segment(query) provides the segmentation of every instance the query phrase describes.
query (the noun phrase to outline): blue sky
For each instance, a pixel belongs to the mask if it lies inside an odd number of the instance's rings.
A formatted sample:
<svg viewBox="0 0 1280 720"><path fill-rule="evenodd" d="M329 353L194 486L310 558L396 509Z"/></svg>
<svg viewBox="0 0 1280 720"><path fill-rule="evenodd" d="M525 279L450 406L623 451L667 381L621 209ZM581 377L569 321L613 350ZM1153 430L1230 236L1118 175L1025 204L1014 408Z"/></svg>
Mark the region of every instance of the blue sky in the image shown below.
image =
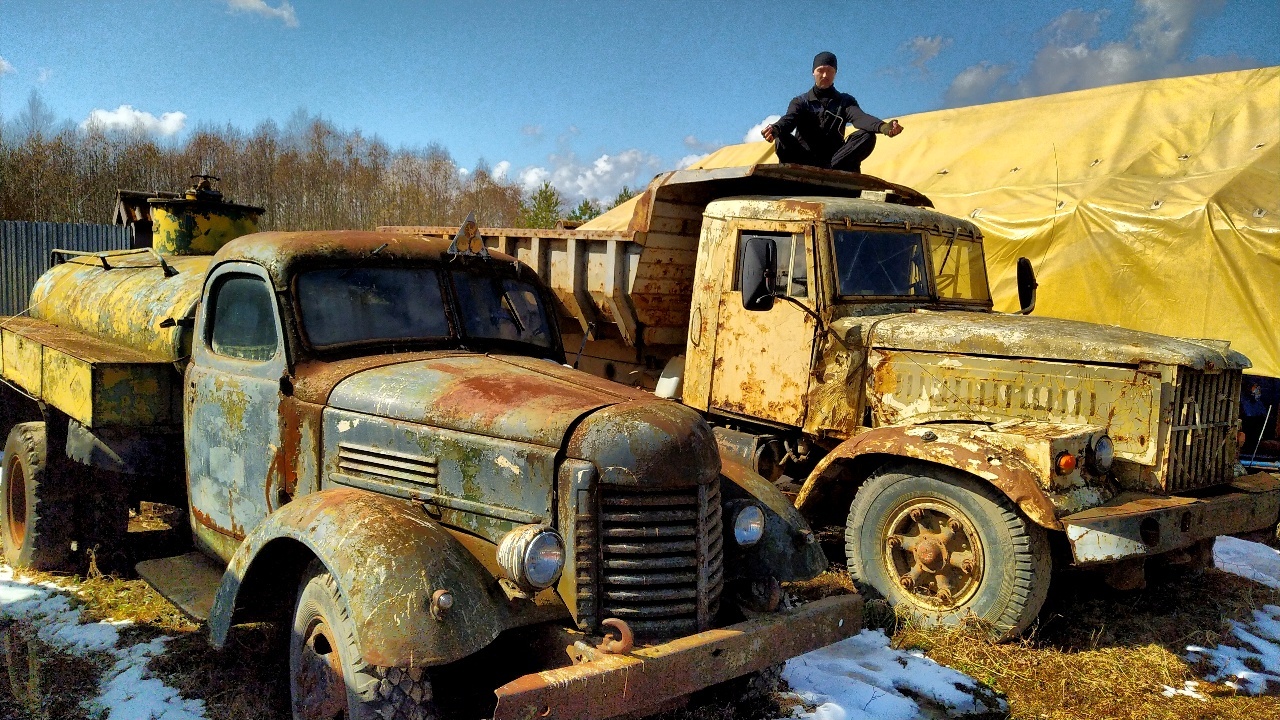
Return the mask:
<svg viewBox="0 0 1280 720"><path fill-rule="evenodd" d="M531 185L548 178L571 197L611 197L622 184L638 185L721 145L738 142L810 85L813 54L829 49L840 57L836 88L854 94L866 111L886 119L909 113L1158 77L1280 65L1280 4L1274 0L1128 0L1124 2L992 0L981 2L638 2L341 2L325 0L0 0L0 117L14 118L35 88L60 120L81 124L92 116L111 126L136 126L177 141L201 124L233 124L247 130L268 118L282 124L300 107L345 129L358 128L397 147L440 143L464 169L482 160L508 177Z"/></svg>

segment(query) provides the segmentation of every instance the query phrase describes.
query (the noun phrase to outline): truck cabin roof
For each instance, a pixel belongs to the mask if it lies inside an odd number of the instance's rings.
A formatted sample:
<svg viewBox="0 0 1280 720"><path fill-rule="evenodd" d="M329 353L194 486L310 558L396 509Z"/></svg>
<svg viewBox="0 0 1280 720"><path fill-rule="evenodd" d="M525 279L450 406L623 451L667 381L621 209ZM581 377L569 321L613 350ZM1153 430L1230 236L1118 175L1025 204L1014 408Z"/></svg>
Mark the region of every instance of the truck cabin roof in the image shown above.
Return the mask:
<svg viewBox="0 0 1280 720"><path fill-rule="evenodd" d="M396 264L433 263L449 258L450 240L426 238L416 235L383 232L342 230L337 231L265 232L240 237L224 245L213 258L212 268L226 262L245 261L259 264L266 269L276 290L288 290L291 280L300 270L317 267L340 267L368 261L374 257L378 265ZM490 249L491 260L495 265L511 267L516 261L513 257ZM473 258L460 254L456 259L466 262L475 262Z"/></svg>
<svg viewBox="0 0 1280 720"><path fill-rule="evenodd" d="M723 198L707 204L706 214L713 217L757 217L775 221L828 222L841 223L847 220L851 225L897 227L909 226L913 229L926 229L949 237L953 232L963 237L981 238L981 230L972 222L940 213L925 207L916 207L860 198L817 196L782 196L749 195Z"/></svg>

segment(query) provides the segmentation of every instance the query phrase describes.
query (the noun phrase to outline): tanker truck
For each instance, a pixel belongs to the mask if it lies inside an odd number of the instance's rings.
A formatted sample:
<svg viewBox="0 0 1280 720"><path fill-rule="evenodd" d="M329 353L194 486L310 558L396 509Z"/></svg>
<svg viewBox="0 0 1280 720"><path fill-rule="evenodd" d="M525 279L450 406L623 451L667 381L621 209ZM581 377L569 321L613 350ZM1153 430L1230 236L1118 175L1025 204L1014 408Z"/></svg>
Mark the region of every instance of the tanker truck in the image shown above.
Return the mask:
<svg viewBox="0 0 1280 720"><path fill-rule="evenodd" d="M645 388L701 412L723 448L781 486L814 527L836 529L851 576L920 621L954 623L971 616L986 622L997 637L1028 628L1043 604L1054 567L1096 568L1117 588L1142 586L1148 560L1177 572L1210 562L1214 536L1275 529L1280 508L1280 482L1268 475L1237 476L1238 397L1246 358L1220 341L1182 339L1033 315L1035 282L1030 262L1018 261L1023 313L993 313L980 230L971 222L936 212L924 194L870 176L786 164L660 174L610 229L546 230L483 228L485 242L524 261L551 285L577 366L620 383ZM399 227L383 229L447 237L453 228Z"/></svg>
<svg viewBox="0 0 1280 720"><path fill-rule="evenodd" d="M549 292L534 273L513 257L486 250L464 230L452 241L357 231L252 233L252 212L196 188L182 198L153 201L156 231L152 248L91 254L64 253L33 289L29 314L0 321L0 364L7 435L0 522L5 558L13 566L66 570L91 552L110 553L138 496L163 497L186 508L194 551L138 563L137 572L190 616L206 621L213 646L223 647L235 623L269 621L285 625L293 718L424 718L438 715L441 695L430 679L485 650L486 718L601 718L646 711L718 683L739 680L859 631L861 600L851 593L799 605L784 600L780 583L814 578L827 563L805 520L769 482L720 453L708 423L695 411L567 367Z"/></svg>

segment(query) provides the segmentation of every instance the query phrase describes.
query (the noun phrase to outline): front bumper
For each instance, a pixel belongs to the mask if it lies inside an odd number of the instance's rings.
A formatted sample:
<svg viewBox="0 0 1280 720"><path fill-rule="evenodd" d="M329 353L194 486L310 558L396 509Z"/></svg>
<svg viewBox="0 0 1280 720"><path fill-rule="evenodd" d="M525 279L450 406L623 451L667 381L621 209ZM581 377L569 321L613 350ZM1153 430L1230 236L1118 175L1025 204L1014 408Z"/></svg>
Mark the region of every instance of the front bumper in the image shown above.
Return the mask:
<svg viewBox="0 0 1280 720"><path fill-rule="evenodd" d="M648 709L723 681L739 677L852 636L861 629L862 599L856 595L842 595L812 602L795 609L637 649L626 654L608 655L595 661L526 675L498 688L494 720L582 720L607 718Z"/></svg>
<svg viewBox="0 0 1280 720"><path fill-rule="evenodd" d="M1280 520L1280 479L1264 473L1238 478L1229 485L1230 492L1203 498L1129 494L1115 502L1062 518L1077 566L1156 555L1188 547L1198 541L1218 536L1251 532L1275 527Z"/></svg>

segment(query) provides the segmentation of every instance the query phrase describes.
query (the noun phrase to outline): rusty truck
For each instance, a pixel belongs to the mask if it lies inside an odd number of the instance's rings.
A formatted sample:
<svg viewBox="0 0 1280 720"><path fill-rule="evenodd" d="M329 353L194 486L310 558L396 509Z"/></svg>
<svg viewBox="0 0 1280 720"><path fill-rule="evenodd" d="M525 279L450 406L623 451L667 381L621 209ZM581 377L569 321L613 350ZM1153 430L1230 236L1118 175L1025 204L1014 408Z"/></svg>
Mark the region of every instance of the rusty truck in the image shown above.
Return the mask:
<svg viewBox="0 0 1280 720"><path fill-rule="evenodd" d="M1024 630L1042 608L1054 567L1094 567L1120 588L1144 584L1148 558L1176 571L1209 563L1214 536L1275 528L1280 510L1280 482L1266 475L1237 476L1237 401L1246 358L1220 341L1171 338L1114 327L1032 316L1036 283L1029 260L1018 261L1024 313L993 312L980 231L973 223L937 212L922 193L869 176L788 165L752 166L659 174L612 229L541 230L484 228L485 242L524 261L543 276L556 294L566 340L582 368L624 384L646 388L702 412L724 448L782 487L815 527L842 528L843 555L854 578L879 592L899 609L928 622L953 622L976 615L1002 637ZM453 228L398 227L427 236L449 235Z"/></svg>
<svg viewBox="0 0 1280 720"><path fill-rule="evenodd" d="M289 681L294 718L425 718L441 710L432 675L497 646L485 665L488 716L496 718L598 718L644 711L715 684L744 678L859 631L861 600L849 593L795 605L779 583L813 578L827 562L804 519L766 479L721 454L708 423L695 411L568 367L544 283L514 257L485 250L464 233L452 241L361 231L253 233L251 212L226 203L207 190L152 202L156 231L152 247L107 253L66 254L35 284L28 313L0 321L0 369L7 436L0 523L5 558L14 566L61 570L92 553L110 553L138 496L164 497L186 509L194 550L138 563L137 572L192 617L206 620L213 645L223 646L236 623L271 621L287 626Z"/></svg>

